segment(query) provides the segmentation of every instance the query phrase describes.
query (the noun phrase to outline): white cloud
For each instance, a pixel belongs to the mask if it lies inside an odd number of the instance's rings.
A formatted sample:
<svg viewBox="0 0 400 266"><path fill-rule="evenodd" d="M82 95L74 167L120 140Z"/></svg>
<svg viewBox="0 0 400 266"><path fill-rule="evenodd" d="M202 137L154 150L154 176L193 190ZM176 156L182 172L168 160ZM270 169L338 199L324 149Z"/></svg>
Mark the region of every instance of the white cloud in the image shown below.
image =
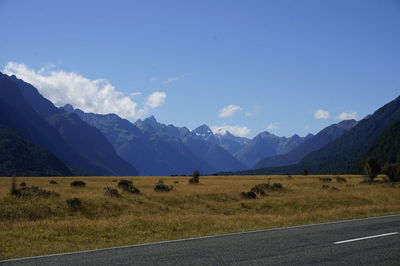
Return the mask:
<svg viewBox="0 0 400 266"><path fill-rule="evenodd" d="M347 120L356 119L357 117L357 112L344 112L340 114L337 118L340 120Z"/></svg>
<svg viewBox="0 0 400 266"><path fill-rule="evenodd" d="M167 96L166 95L164 92L155 92L148 96L147 100L146 105L151 108L155 108L161 105L165 100Z"/></svg>
<svg viewBox="0 0 400 266"><path fill-rule="evenodd" d="M211 129L215 135L216 134L225 135L228 131L232 134L236 136L245 137L249 135L251 130L245 126L235 125L234 126L230 125L222 124L224 125L212 126Z"/></svg>
<svg viewBox="0 0 400 266"><path fill-rule="evenodd" d="M266 128L266 130L271 130L269 131L278 130L280 129L277 123L272 123L274 124L269 124Z"/></svg>
<svg viewBox="0 0 400 266"><path fill-rule="evenodd" d="M162 83L165 84L169 84L179 80L179 78L177 77L172 77L170 78L169 78L163 81Z"/></svg>
<svg viewBox="0 0 400 266"><path fill-rule="evenodd" d="M149 82L153 82L157 81L157 78L155 77L151 77L150 79L149 77Z"/></svg>
<svg viewBox="0 0 400 266"><path fill-rule="evenodd" d="M148 114L150 109L158 107L165 101L166 95L164 92L155 92L148 96L146 103L142 108L138 108L137 103L130 97L121 92L106 79L99 79L91 80L75 72L68 72L61 70L51 70L48 68L42 68L37 71L23 64L19 64L14 62L9 62L4 69L4 73L11 75L13 74L36 87L42 95L50 100L57 106L62 106L68 103L84 111L103 114L114 113L125 118L138 118Z"/></svg>
<svg viewBox="0 0 400 266"><path fill-rule="evenodd" d="M219 117L223 118L232 116L238 111L243 109L241 107L236 105L231 104L223 108L219 111Z"/></svg>
<svg viewBox="0 0 400 266"><path fill-rule="evenodd" d="M317 119L326 119L330 118L330 113L328 111L321 109L317 110L314 114L314 117Z"/></svg>

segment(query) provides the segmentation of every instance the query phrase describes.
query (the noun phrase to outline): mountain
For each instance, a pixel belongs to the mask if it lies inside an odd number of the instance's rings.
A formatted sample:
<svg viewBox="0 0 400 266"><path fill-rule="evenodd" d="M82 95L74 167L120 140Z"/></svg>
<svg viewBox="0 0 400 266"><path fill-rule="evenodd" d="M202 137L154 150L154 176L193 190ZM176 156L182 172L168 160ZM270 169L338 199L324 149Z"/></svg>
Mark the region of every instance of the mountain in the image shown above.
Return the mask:
<svg viewBox="0 0 400 266"><path fill-rule="evenodd" d="M46 149L30 142L19 135L12 130L8 128L0 126L0 176L68 176L72 175L68 167Z"/></svg>
<svg viewBox="0 0 400 266"><path fill-rule="evenodd" d="M199 156L210 165L219 171L236 171L232 169L241 170L246 169L246 166L233 156L233 155L217 144L218 140L214 135L209 127L205 125L202 125L191 132L182 138L183 143L194 153Z"/></svg>
<svg viewBox="0 0 400 266"><path fill-rule="evenodd" d="M250 167L257 163L260 160L266 157L272 157L279 154L284 154L290 151L295 148L303 142L304 138L299 137L298 135L294 135L288 138L284 137L279 137L268 132L264 131L255 137L245 145L242 149L235 153L235 157L245 164Z"/></svg>
<svg viewBox="0 0 400 266"><path fill-rule="evenodd" d="M372 156L376 158L379 163L383 166L386 163L393 163L400 162L400 120L397 120L390 126L384 130L375 143L367 153L364 157L365 158Z"/></svg>
<svg viewBox="0 0 400 266"><path fill-rule="evenodd" d="M250 139L243 137L235 136L228 131L226 131L222 133L215 134L215 136L218 142L217 143L226 150L233 155L239 151L244 148L244 147L250 140Z"/></svg>
<svg viewBox="0 0 400 266"><path fill-rule="evenodd" d="M17 113L22 113L25 119L17 124L22 125L28 125L33 128L31 140L35 143L42 144L69 166L81 173L96 175L137 175L136 169L117 155L114 149L101 132L82 121L77 115L66 112L56 107L39 93L35 87L13 76L9 77L3 74L4 79L8 85L2 88L2 95L6 95L7 87L15 94L12 100L9 96L7 101L14 104Z"/></svg>
<svg viewBox="0 0 400 266"><path fill-rule="evenodd" d="M314 136L308 135L305 141L289 152L285 154L272 157L265 158L256 163L253 168L255 169L259 168L274 167L289 165L297 163L308 154L321 148L327 144L333 141L351 129L357 122L354 120L344 120L336 124L331 125L325 128L318 133Z"/></svg>
<svg viewBox="0 0 400 266"><path fill-rule="evenodd" d="M84 169L88 166L88 163L82 158L69 146L52 126L29 105L23 96L17 84L8 76L0 73L0 125L14 130L19 135L33 143L45 147L57 157L70 167Z"/></svg>
<svg viewBox="0 0 400 266"><path fill-rule="evenodd" d="M140 129L134 124L114 114L102 115L99 114L85 113L78 109L72 111L82 119L82 120L100 130L107 138L120 156L129 162L134 162L141 175L159 175L182 174L190 174L197 169L202 172L211 172L215 170L201 159L192 153L184 144L180 138L190 131L185 128L178 128L171 126L166 126L157 122L155 118L152 116L144 120L138 120L137 124L142 128ZM71 111L71 106L66 106L65 109ZM169 135L175 135L178 137L172 137Z"/></svg>
<svg viewBox="0 0 400 266"><path fill-rule="evenodd" d="M372 148L372 152L377 150L374 145L379 145L380 137L384 138L392 133L386 133L386 131L390 132L396 129L397 124L396 121L400 119L400 97L397 98L380 108L371 115L361 120L350 130L334 141L328 144L322 148L307 155L297 164L293 165L274 168L263 168L247 171L236 172L230 174L273 174L300 173L302 169L307 168L311 174L362 173L362 160ZM396 153L398 148L396 147L392 153ZM385 144L388 148L391 144Z"/></svg>
<svg viewBox="0 0 400 266"><path fill-rule="evenodd" d="M215 136L210 128L206 125L202 125L192 131L191 133L197 136L202 138L207 141L212 143L217 144L218 142L217 138Z"/></svg>
<svg viewBox="0 0 400 266"><path fill-rule="evenodd" d="M211 130L208 126L204 125L201 126L192 131L192 132L185 127L176 127L172 125L165 125L157 122L153 116L152 116L142 121L141 119L134 123L144 132L155 134L165 139L173 140L176 143L181 142L191 153L197 157L196 161L201 162L202 168L205 169L205 173L212 173L218 171L226 171L226 169L244 169L247 167L231 155L231 154L215 143L216 139Z"/></svg>

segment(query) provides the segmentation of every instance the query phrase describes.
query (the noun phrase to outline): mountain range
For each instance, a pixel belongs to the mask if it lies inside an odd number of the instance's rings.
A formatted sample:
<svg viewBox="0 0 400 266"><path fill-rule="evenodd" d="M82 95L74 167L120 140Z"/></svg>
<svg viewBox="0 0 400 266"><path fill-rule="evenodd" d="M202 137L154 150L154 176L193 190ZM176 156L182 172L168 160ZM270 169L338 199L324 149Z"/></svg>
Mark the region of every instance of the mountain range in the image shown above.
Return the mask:
<svg viewBox="0 0 400 266"><path fill-rule="evenodd" d="M263 159L256 163L253 168L257 169L258 168L275 167L294 164L298 163L302 159L308 154L319 149L323 147L327 144L333 141L351 129L357 122L356 120L344 120L336 124L331 125L325 128L318 133L314 136L309 137L295 148L289 152L281 155L276 156Z"/></svg>
<svg viewBox="0 0 400 266"><path fill-rule="evenodd" d="M400 111L400 97L398 97L377 110L372 114L357 122L353 127L338 138L319 149L308 154L296 164L286 166L261 168L246 171L231 173L229 174L273 174L300 173L305 169L314 174L321 174L358 173L362 172L362 161L369 156L375 155L382 164L386 162L398 162L400 148L399 143L400 133L399 129Z"/></svg>
<svg viewBox="0 0 400 266"><path fill-rule="evenodd" d="M361 121L347 120L328 126L315 135L280 137L265 131L251 139L243 137L235 136L228 131L219 131L215 133L205 124L193 130L160 123L154 116L132 122L113 114L101 114L87 113L68 104L62 107L57 107L50 101L41 95L35 87L16 77L0 73L0 153L0 176L21 175L139 175L187 175L198 169L202 174L212 174L218 172L233 174L297 173L306 167L312 173L360 172L362 159L366 156L380 156L382 161L399 161L398 131L400 116L400 99L397 98Z"/></svg>

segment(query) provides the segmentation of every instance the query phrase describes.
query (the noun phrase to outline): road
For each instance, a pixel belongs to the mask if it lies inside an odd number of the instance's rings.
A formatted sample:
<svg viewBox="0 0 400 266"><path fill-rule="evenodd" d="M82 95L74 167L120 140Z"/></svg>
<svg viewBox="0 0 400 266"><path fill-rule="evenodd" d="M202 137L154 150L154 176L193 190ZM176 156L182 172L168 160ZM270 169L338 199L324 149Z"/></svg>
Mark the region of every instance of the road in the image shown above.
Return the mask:
<svg viewBox="0 0 400 266"><path fill-rule="evenodd" d="M13 260L1 261L0 265L102 265L225 265L400 265L400 215L393 215L379 217L283 228L256 231L165 242L121 247L89 251L69 253Z"/></svg>

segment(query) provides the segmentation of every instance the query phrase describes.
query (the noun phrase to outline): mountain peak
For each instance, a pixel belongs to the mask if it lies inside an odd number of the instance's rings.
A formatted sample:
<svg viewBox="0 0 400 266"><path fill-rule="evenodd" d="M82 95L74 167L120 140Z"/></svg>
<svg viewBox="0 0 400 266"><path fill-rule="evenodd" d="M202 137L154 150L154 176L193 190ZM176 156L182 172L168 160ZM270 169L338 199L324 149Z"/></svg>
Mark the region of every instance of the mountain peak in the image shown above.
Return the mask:
<svg viewBox="0 0 400 266"><path fill-rule="evenodd" d="M335 125L337 126L337 127L348 130L351 128L356 124L357 124L357 121L353 119L348 119L350 120L345 120L341 121Z"/></svg>
<svg viewBox="0 0 400 266"><path fill-rule="evenodd" d="M211 129L206 125L204 124L200 126L193 130L193 132L200 133L207 133L211 132L212 133Z"/></svg>
<svg viewBox="0 0 400 266"><path fill-rule="evenodd" d="M157 121L155 117L153 116L155 115L151 115L151 116L145 119L144 121L146 121L154 123L154 122L157 123Z"/></svg>
<svg viewBox="0 0 400 266"><path fill-rule="evenodd" d="M212 131L207 125L204 124L200 126L191 132L197 136L201 137L206 140L213 142L217 141L216 140L214 135Z"/></svg>
<svg viewBox="0 0 400 266"><path fill-rule="evenodd" d="M70 112L74 112L74 107L70 104L65 104L62 108L66 111Z"/></svg>

